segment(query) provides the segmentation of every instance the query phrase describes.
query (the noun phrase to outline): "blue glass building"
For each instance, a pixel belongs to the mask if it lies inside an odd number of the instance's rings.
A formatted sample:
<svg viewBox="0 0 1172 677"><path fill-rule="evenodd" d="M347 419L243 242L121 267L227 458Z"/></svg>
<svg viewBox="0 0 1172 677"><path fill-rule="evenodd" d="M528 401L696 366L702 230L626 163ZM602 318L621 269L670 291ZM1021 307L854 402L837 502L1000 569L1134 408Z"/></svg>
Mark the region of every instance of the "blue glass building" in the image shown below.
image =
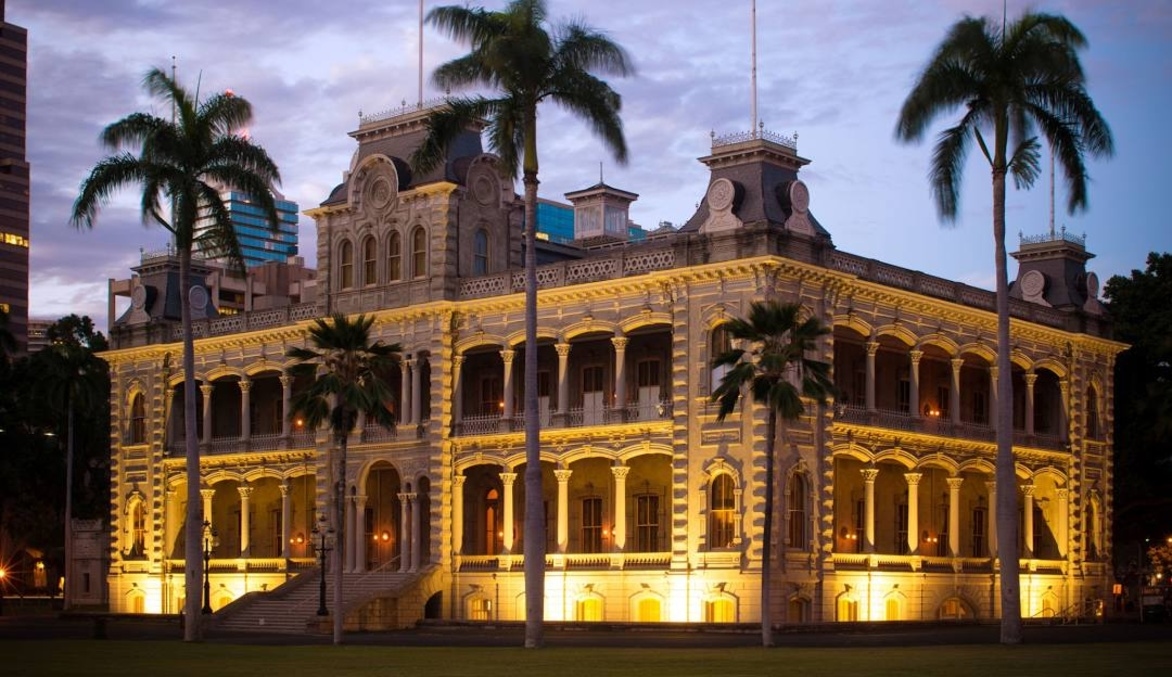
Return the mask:
<svg viewBox="0 0 1172 677"><path fill-rule="evenodd" d="M246 194L234 191L226 191L221 194L233 223L246 267L250 267L270 261L285 262L289 257L298 255L298 203L285 200L277 193L275 202L278 216L278 226L276 230L271 229L264 218L263 210ZM197 234L201 227L197 225Z"/></svg>

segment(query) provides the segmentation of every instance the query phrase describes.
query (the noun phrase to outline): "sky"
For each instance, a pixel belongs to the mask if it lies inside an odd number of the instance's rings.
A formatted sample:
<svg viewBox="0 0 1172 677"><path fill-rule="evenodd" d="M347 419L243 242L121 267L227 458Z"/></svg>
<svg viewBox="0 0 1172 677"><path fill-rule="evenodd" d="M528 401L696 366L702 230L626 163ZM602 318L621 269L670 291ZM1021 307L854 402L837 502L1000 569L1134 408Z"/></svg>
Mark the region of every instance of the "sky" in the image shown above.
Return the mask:
<svg viewBox="0 0 1172 677"><path fill-rule="evenodd" d="M128 278L142 251L161 251L168 241L166 230L142 225L133 189L124 191L102 210L92 231L77 231L68 220L80 183L107 152L97 141L102 127L133 112L169 113L143 91L142 78L151 67L170 69L174 58L181 85L204 92L232 90L252 103L255 116L248 133L281 167L281 192L306 211L324 201L350 164L359 116L419 100L419 3L415 0L232 0L7 0L6 20L29 29L28 158L32 169L30 316L51 319L74 313L92 316L99 329L107 329L107 280ZM987 162L974 150L966 166L959 217L954 225L941 223L929 192L927 174L933 137L960 115L944 116L920 145L903 145L893 137L898 110L920 71L953 22L966 15L1001 17L1003 0L759 0L757 4L757 111L766 130L797 138L798 153L812 162L799 173L811 192L811 212L831 234L838 249L992 290L993 282L991 191ZM752 125L752 0L547 0L551 20L581 19L625 47L637 68L633 78L607 78L623 98L622 114L630 162L620 167L582 124L548 103L539 112L540 193L553 200L598 182L600 169L607 184L639 194L630 216L643 227L686 222L705 193L710 175L697 159L710 153L712 136L748 131ZM1091 97L1113 130L1116 154L1110 159L1089 159L1089 209L1068 215L1059 169L1055 226L1085 238L1099 280L1144 269L1148 252L1172 252L1172 228L1162 215L1172 140L1172 3L1167 0L1071 0L1034 3L1006 0L1011 18L1028 8L1065 15L1085 33L1089 46L1081 55ZM1050 229L1050 181L1046 173L1030 191L1008 191L1007 246L1015 252L1019 234L1043 234ZM443 96L429 81L434 67L467 51L427 25L423 32L424 100ZM314 220L300 216L300 252L311 266L317 261ZM504 8L505 0L482 0L487 9ZM446 3L425 0L425 9Z"/></svg>

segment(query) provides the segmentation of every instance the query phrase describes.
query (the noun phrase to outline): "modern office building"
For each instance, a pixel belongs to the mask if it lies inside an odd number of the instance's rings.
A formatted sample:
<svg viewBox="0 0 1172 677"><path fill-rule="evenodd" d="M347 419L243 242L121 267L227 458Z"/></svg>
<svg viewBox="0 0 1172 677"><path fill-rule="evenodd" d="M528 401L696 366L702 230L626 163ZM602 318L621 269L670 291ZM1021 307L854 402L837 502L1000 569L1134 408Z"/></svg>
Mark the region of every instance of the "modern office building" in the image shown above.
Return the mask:
<svg viewBox="0 0 1172 677"><path fill-rule="evenodd" d="M808 402L805 416L787 426L775 445L774 623L999 617L1000 609L994 478L995 383L1011 379L1024 616L1081 615L1111 595L1113 363L1123 346L1112 339L1083 241L1064 234L1021 241L1012 302L1012 370L998 374L994 293L842 251L815 216L794 140L760 131L715 139L702 159L711 177L694 215L678 229L660 228L641 241L593 237L609 223L625 225L633 193L601 185L577 192L571 242L539 242L538 410L525 412L521 389L525 346L520 199L473 129L456 142L448 161L430 173L412 173L405 161L424 135L425 109L362 118L346 180L310 212L319 233L315 297L219 318L212 307L195 323L201 475L185 476L178 314L163 312L178 297L173 273L153 267L132 280L134 307L111 328L112 475L110 597L114 611L177 612L187 594L182 575L183 544L186 486L199 483L203 513L217 536L206 540L214 622L239 629L300 632L317 626L318 546L338 548L345 572L345 621L350 628L397 627L427 617L492 621L524 618L525 419L539 416L545 531L545 618L554 621L759 623L767 412L749 400L723 421L710 397L721 376L711 359L731 346L723 325L762 299L798 302L830 329L814 356L830 364L839 395L833 402ZM311 320L336 312L373 314L375 338L402 345L402 364L391 374L393 429L360 420L349 439L348 463L339 477L331 436L289 416L291 399L307 384L291 375L287 348L305 345ZM334 484L344 482L344 543L328 542Z"/></svg>
<svg viewBox="0 0 1172 677"><path fill-rule="evenodd" d="M8 328L16 339L19 352L24 352L27 343L30 225L30 178L26 152L27 102L27 30L6 21L4 0L0 0L0 308L8 314Z"/></svg>
<svg viewBox="0 0 1172 677"><path fill-rule="evenodd" d="M282 262L298 254L298 204L284 199L280 193L274 193L279 224L275 230L267 223L263 211L248 194L226 189L221 194L235 230L246 267L252 267L269 261ZM205 227L197 223L197 233Z"/></svg>

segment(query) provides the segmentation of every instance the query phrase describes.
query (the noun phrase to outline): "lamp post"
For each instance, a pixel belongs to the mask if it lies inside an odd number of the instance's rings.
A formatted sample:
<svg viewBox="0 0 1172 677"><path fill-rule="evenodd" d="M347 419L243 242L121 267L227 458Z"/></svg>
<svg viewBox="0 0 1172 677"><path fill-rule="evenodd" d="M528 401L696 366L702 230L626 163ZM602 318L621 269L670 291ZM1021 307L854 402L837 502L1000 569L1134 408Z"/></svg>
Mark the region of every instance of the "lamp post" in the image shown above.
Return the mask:
<svg viewBox="0 0 1172 677"><path fill-rule="evenodd" d="M206 520L203 523L203 549L204 571L203 600L202 614L212 614L210 598L210 561L213 550L218 544L218 536L216 530L212 528L210 521Z"/></svg>
<svg viewBox="0 0 1172 677"><path fill-rule="evenodd" d="M325 514L320 514L318 524L314 526L312 533L318 540L316 547L320 565L319 600L318 616L327 616L329 612L326 605L326 568L327 554L332 550L330 546L334 533L334 529L327 527Z"/></svg>

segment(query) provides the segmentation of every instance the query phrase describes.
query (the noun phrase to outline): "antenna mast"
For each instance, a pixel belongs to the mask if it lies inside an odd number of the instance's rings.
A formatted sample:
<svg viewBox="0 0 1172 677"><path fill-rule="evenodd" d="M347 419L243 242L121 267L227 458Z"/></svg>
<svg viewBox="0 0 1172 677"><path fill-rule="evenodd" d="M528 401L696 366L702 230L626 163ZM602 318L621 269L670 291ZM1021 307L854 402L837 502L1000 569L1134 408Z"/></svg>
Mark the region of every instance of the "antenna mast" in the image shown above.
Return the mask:
<svg viewBox="0 0 1172 677"><path fill-rule="evenodd" d="M758 135L757 85L757 41L756 18L756 1L752 0L751 7L752 51L751 80L751 115L752 119L751 132L754 139Z"/></svg>
<svg viewBox="0 0 1172 677"><path fill-rule="evenodd" d="M1051 146L1050 161L1050 199L1049 228L1051 241L1055 235L1055 175L1054 171L1055 167L1053 148Z"/></svg>
<svg viewBox="0 0 1172 677"><path fill-rule="evenodd" d="M418 102L417 107L422 109L423 105L423 82L424 78L423 49L424 7L423 0L419 0L418 49Z"/></svg>

